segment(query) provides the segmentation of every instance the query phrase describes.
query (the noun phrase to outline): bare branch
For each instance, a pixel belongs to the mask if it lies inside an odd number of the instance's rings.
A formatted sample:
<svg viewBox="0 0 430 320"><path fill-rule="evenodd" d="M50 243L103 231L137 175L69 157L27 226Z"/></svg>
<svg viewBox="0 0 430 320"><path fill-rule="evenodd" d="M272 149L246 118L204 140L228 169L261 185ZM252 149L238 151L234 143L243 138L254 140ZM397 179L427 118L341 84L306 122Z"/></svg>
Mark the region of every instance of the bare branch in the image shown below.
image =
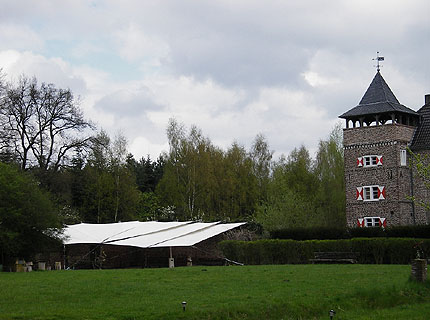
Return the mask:
<svg viewBox="0 0 430 320"><path fill-rule="evenodd" d="M6 149L10 150L13 145L13 151L20 160L22 168L26 169L34 160L41 169L46 170L51 167L57 169L67 159L67 155L77 147L85 146L88 138L84 136L85 130L92 129L92 124L85 120L70 89L57 89L51 84L42 83L39 87L36 79L29 79L22 75L17 85L9 84L3 94L0 101L0 123L2 127L0 142L0 150Z"/></svg>

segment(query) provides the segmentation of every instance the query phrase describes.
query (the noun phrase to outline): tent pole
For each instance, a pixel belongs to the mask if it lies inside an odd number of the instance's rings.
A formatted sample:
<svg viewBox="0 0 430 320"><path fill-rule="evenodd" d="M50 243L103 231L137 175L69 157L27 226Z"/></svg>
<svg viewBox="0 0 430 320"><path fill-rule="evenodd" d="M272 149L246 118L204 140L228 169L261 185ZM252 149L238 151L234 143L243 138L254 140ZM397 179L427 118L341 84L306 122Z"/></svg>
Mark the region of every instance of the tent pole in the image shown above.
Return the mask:
<svg viewBox="0 0 430 320"><path fill-rule="evenodd" d="M169 264L169 268L174 268L174 260L172 254L172 248L171 246L169 247L170 253Z"/></svg>
<svg viewBox="0 0 430 320"><path fill-rule="evenodd" d="M67 245L63 244L63 268L65 271L66 267L66 246Z"/></svg>

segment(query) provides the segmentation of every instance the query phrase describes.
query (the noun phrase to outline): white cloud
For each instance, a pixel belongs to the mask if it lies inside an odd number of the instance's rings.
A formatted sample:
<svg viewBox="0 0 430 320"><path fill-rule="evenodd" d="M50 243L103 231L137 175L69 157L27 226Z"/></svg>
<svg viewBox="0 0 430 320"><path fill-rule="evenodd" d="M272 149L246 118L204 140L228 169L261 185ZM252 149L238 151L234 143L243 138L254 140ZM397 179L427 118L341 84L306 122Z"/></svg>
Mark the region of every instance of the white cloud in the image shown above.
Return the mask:
<svg viewBox="0 0 430 320"><path fill-rule="evenodd" d="M132 140L129 145L130 152L134 155L135 159L139 159L143 157L145 158L149 155L152 160L156 160L161 153L168 150L168 146L167 142L163 144L157 144L143 136L138 136Z"/></svg>
<svg viewBox="0 0 430 320"><path fill-rule="evenodd" d="M241 121L244 125L249 124L248 135L245 141L251 141L251 136L255 136L259 132L264 134L276 152L278 156L282 153L287 154L294 148L303 144L310 148L314 151L319 139L324 139L337 120L329 117L326 111L322 106L315 104L313 96L306 91L296 90L292 90L285 88L275 88L265 88L261 90L258 98L254 103L250 104L244 114L246 118Z"/></svg>
<svg viewBox="0 0 430 320"><path fill-rule="evenodd" d="M6 50L4 51L0 51L0 57L1 65L4 70L5 71L10 69L14 66L21 56L19 52L14 50Z"/></svg>
<svg viewBox="0 0 430 320"><path fill-rule="evenodd" d="M0 59L4 64L3 70L10 79L15 80L21 75L25 75L29 77L35 76L40 82L52 83L61 88L70 88L74 91L80 93L85 92L85 84L81 76L74 74L73 69L70 64L60 58L47 58L41 55L28 51L21 52L13 50L6 50L4 51L0 51Z"/></svg>
<svg viewBox="0 0 430 320"><path fill-rule="evenodd" d="M144 83L152 90L154 96L159 103L167 106L169 111L173 113L176 112L184 114L189 114L190 118L198 116L198 113L206 113L213 114L219 112L219 110L224 110L235 107L243 97L242 90L234 88L230 89L222 86L209 79L201 81L195 79L191 77L181 76L179 77L159 77L150 79Z"/></svg>
<svg viewBox="0 0 430 320"><path fill-rule="evenodd" d="M313 87L327 86L328 85L338 84L340 81L337 79L325 77L315 72L309 71L303 73L303 75L306 81Z"/></svg>
<svg viewBox="0 0 430 320"><path fill-rule="evenodd" d="M136 23L130 23L124 28L114 33L114 35L118 43L117 45L120 56L129 61L130 62L138 62L141 66L142 70L149 71L162 65L162 60L167 60L169 53L169 45L159 37L145 33Z"/></svg>
<svg viewBox="0 0 430 320"><path fill-rule="evenodd" d="M25 25L21 25L6 23L0 23L0 50L21 50L42 49L44 45L44 42L38 34L33 30L29 27Z"/></svg>

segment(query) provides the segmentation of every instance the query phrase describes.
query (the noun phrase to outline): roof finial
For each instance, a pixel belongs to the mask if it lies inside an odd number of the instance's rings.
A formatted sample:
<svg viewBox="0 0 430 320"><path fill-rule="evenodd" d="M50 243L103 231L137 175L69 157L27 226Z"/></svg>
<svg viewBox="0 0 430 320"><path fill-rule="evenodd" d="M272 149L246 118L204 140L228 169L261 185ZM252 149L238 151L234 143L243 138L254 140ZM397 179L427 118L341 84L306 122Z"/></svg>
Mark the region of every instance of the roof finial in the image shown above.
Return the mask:
<svg viewBox="0 0 430 320"><path fill-rule="evenodd" d="M380 65L379 61L384 61L384 57L383 56L379 56L379 50L377 53L377 57L371 60L375 60L377 61L377 65L373 67L376 67L377 68L377 72L381 71L380 70Z"/></svg>

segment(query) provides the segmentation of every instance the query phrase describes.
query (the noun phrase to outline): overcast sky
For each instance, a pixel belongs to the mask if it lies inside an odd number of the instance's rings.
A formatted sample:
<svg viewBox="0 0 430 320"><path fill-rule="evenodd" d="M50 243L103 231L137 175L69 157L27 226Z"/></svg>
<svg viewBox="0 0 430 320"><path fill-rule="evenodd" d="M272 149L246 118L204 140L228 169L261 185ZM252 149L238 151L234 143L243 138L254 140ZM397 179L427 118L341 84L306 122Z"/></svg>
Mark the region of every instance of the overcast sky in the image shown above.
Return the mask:
<svg viewBox="0 0 430 320"><path fill-rule="evenodd" d="M318 0L308 1L196 0L148 1L0 0L0 65L9 80L15 80L22 74L37 77L40 82L54 83L58 87L71 89L81 100L81 107L85 115L113 137L120 132L128 139L129 149L137 158L148 155L155 160L162 150L168 150L166 127L170 117L188 126L195 125L216 145L226 149L235 141L248 148L257 134L263 134L277 155L286 154L303 143L314 154L319 140L326 138L342 113L357 105L375 74L374 60L377 50L385 58L381 73L401 103L415 110L424 104L424 95L430 93L430 0L330 1Z"/></svg>

